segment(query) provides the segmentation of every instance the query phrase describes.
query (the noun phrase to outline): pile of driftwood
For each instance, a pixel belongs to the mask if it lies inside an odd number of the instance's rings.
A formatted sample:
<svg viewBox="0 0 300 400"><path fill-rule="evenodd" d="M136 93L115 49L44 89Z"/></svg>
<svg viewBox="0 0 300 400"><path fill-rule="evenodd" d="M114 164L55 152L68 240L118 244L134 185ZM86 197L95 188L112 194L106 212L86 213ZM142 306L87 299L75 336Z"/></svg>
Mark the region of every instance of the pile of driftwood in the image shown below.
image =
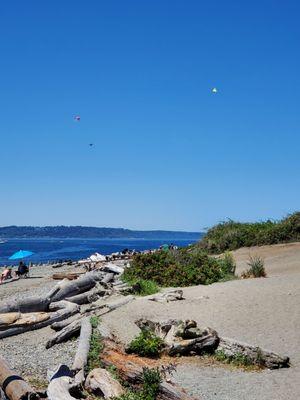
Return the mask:
<svg viewBox="0 0 300 400"><path fill-rule="evenodd" d="M62 275L59 277L66 277L61 281L44 296L34 297L29 297L25 299L10 301L12 300L0 302L0 338L3 338L23 333L28 331L42 328L48 325L56 326L55 324L68 326L76 320L81 321L82 318L92 313L102 315L132 300L133 297L125 297L120 295L125 289L130 291L130 287L122 282L119 277L123 273L124 268L117 265L108 263L99 270L96 270L82 274L72 273L68 276ZM53 278L57 278L57 273Z"/></svg>
<svg viewBox="0 0 300 400"><path fill-rule="evenodd" d="M146 361L137 357L133 357L127 354L122 345L118 343L115 337L110 333L106 327L101 325L97 328L102 337L103 350L101 353L101 361L104 368L97 368L87 373L86 368L92 332L92 328L89 316L85 317L81 320L80 327L80 336L77 350L72 367L70 368L65 365L59 365L55 372L49 373L49 383L46 392L38 392L19 376L12 371L4 359L0 359L0 384L1 388L0 395L0 399L19 400L38 400L45 398L52 400L75 400L84 398L83 390L106 399L117 397L125 393L125 389L120 383L109 371L107 367L112 366L117 369L119 375L121 379L131 384L133 388L137 388L142 382L143 369L148 366ZM168 380L164 379L159 386L159 392L158 399L163 400L193 400L184 390Z"/></svg>
<svg viewBox="0 0 300 400"><path fill-rule="evenodd" d="M273 352L248 344L234 340L220 337L216 331L208 327L204 328L199 328L196 322L192 320L180 321L182 320L168 320L164 322L156 322L146 319L140 319L135 322L139 328L143 330L149 330L162 339L164 344L161 352L170 356L195 355L201 355L205 353L214 353L221 350L226 357L244 356L251 364L270 369L275 369L289 367L289 357L279 355Z"/></svg>

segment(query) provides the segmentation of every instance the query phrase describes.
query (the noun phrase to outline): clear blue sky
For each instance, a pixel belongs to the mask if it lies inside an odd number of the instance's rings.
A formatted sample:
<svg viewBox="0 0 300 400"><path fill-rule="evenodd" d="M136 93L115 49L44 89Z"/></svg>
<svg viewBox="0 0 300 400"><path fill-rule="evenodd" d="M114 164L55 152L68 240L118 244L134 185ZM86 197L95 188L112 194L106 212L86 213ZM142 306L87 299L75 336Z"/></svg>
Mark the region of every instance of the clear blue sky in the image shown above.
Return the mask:
<svg viewBox="0 0 300 400"><path fill-rule="evenodd" d="M200 230L228 217L241 220L279 218L299 208L300 188L300 112L300 47L299 1L271 1L127 0L90 0L14 1L2 0L0 7L0 116L0 225L54 225L58 224L107 226L150 229ZM210 92L214 86L220 90L216 96ZM81 115L81 121L77 123L72 117Z"/></svg>

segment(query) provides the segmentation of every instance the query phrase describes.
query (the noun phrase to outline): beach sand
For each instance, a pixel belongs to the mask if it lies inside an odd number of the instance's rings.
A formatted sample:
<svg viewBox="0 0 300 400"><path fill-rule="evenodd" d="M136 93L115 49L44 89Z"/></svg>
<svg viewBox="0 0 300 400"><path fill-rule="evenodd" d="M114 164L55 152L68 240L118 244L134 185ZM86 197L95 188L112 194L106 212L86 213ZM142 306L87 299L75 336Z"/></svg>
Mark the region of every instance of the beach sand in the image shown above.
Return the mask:
<svg viewBox="0 0 300 400"><path fill-rule="evenodd" d="M264 257L268 278L238 280L206 286L184 288L185 301L164 304L141 300L131 303L109 315L103 319L124 342L129 342L139 331L134 322L137 318L144 317L155 320L161 320L170 318L187 319L195 319L200 326L209 326L217 330L220 335L249 343L291 357L292 368L271 371L267 370L260 372L247 372L235 369L203 366L202 362L196 360L191 364L185 364L178 366L176 378L189 392L200 398L208 400L294 400L300 397L300 243L286 245L264 246L259 248L241 249L233 253L237 262L237 272L241 273L247 267L246 260L250 254L257 254Z"/></svg>
<svg viewBox="0 0 300 400"><path fill-rule="evenodd" d="M264 256L268 278L237 280L205 286L184 288L184 301L162 304L140 298L101 318L126 344L140 331L133 322L142 316L154 320L162 320L170 318L187 319L195 319L200 326L209 326L217 330L220 335L249 343L291 357L292 368L271 371L249 372L224 366L206 365L197 358L179 363L175 379L193 395L206 400L294 400L300 397L300 315L299 311L300 299L300 243L237 250L234 254L237 262L237 272L240 273L247 268L246 261L250 253ZM22 373L46 375L47 366L53 367L60 362L70 363L76 347L76 342L71 341L55 346L46 352L44 345L50 334L50 327L41 330L1 340L0 349L2 355L7 356L9 362ZM38 268L31 273L44 278L22 280L6 285L0 286L0 300L11 296L27 296L47 290L56 283L51 278L54 269L42 270Z"/></svg>

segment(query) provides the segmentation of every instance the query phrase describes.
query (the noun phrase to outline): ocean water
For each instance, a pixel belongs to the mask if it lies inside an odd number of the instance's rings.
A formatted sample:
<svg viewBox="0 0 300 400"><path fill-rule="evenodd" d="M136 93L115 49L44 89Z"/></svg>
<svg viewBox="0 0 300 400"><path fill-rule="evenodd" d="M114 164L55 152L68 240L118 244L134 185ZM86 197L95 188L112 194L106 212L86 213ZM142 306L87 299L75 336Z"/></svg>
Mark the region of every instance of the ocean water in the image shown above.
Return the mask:
<svg viewBox="0 0 300 400"><path fill-rule="evenodd" d="M168 240L164 239L96 239L77 238L73 239L45 238L34 238L26 239L10 238L4 243L0 243L0 266L17 264L17 261L10 261L9 258L14 252L21 250L28 250L34 252L34 255L26 259L26 261L36 263L68 259L75 260L86 258L96 251L105 255L125 249L125 248L138 250L155 249L164 244L168 244L172 243L178 246L184 246L196 242L190 239L177 240L173 239Z"/></svg>

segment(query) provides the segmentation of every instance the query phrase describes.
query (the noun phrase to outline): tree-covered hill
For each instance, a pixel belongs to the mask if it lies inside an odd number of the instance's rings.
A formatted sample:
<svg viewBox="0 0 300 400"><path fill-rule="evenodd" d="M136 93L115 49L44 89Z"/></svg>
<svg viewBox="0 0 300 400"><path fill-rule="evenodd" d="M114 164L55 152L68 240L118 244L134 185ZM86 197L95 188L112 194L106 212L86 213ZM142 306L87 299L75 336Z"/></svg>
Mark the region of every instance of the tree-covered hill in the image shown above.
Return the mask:
<svg viewBox="0 0 300 400"><path fill-rule="evenodd" d="M0 227L0 238L10 238L14 237L25 238L49 237L70 238L119 238L152 239L156 238L165 239L188 239L196 240L201 237L201 233L197 232L165 231L161 230L147 231L138 231L120 228L95 227L75 226L47 226L43 227L25 226L7 226L5 227Z"/></svg>

